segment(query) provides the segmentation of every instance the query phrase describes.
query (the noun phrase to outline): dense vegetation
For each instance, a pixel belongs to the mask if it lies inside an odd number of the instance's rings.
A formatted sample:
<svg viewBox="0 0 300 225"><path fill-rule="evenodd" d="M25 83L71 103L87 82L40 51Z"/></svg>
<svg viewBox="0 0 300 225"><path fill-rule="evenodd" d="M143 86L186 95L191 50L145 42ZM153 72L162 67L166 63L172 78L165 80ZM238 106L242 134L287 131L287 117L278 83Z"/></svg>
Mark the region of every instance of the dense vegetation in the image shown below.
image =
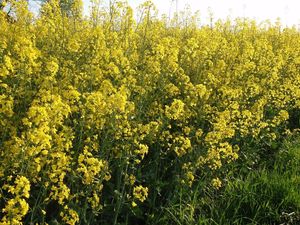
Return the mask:
<svg viewBox="0 0 300 225"><path fill-rule="evenodd" d="M36 19L28 10L26 0L1 0L0 11L0 224L206 224L296 224L299 219L300 200L299 141L285 141L295 139L300 122L300 33L292 28L282 29L279 23L274 25L266 23L259 25L253 21L243 20L217 22L208 26L199 26L197 16L184 11L172 19L165 17L159 18L151 1L147 1L139 7L136 22L131 9L125 1L112 1L107 11L98 2L94 0L90 18L82 17L81 0L69 1L50 0L44 2Z"/></svg>

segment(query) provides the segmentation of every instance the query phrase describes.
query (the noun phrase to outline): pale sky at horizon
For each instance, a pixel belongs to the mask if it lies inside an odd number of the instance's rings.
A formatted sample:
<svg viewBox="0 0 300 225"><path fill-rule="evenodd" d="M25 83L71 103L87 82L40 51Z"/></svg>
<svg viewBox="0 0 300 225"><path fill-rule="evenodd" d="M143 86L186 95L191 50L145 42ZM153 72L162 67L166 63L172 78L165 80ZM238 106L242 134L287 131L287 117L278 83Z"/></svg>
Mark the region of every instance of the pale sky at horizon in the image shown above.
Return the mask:
<svg viewBox="0 0 300 225"><path fill-rule="evenodd" d="M241 17L246 17L250 18L255 19L259 22L267 19L274 23L278 17L281 18L282 24L291 26L300 24L300 0L178 0L178 10L182 10L188 4L190 5L192 10L195 11L199 10L201 17L201 23L208 23L208 9L210 8L214 15L215 19L226 19L229 15L231 19L232 18ZM169 15L170 11L172 13L176 11L176 0L152 0L158 9L160 14L165 14ZM135 9L138 5L145 1L143 0L128 0L129 4ZM87 12L87 9L89 4L89 0L83 0Z"/></svg>
<svg viewBox="0 0 300 225"><path fill-rule="evenodd" d="M226 19L228 16L233 19L237 17L245 17L257 20L259 22L266 20L269 20L274 23L279 17L282 24L290 26L295 25L300 29L300 0L178 0L178 9L179 11L184 9L186 5L190 5L193 12L200 10L201 23L208 23L208 9L212 10L215 20L220 19ZM173 14L176 10L176 0L152 0L158 9L160 14ZM135 8L146 0L127 0L134 10ZM84 4L84 11L86 15L89 10L90 0L82 0ZM102 0L102 2L107 2L110 0ZM36 8L36 3L32 5Z"/></svg>

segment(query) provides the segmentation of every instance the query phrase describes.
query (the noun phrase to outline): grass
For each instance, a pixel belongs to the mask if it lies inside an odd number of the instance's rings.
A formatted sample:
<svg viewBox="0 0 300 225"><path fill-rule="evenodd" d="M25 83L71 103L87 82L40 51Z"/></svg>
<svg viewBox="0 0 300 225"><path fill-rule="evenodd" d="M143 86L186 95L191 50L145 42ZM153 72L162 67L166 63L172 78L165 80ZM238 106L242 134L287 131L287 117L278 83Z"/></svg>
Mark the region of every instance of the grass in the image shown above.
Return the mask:
<svg viewBox="0 0 300 225"><path fill-rule="evenodd" d="M300 138L296 140L290 141L286 141L270 160L267 160L254 170L249 170L248 174L243 173L237 174L232 178L228 180L222 189L218 191L211 189L200 189L203 187L200 182L193 190L189 192L181 190L180 197L174 199L166 206L159 209L161 213L155 218L158 224L176 224L180 225L195 224L220 224L224 225L229 224L283 224L287 225L300 224Z"/></svg>

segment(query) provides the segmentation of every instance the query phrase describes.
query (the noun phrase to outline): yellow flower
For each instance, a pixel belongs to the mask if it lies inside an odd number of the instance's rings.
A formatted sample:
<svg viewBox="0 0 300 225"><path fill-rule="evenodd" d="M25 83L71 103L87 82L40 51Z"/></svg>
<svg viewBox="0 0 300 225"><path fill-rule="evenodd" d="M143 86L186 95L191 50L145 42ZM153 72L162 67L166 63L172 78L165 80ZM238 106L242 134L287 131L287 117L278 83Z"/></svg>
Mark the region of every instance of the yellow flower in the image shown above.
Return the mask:
<svg viewBox="0 0 300 225"><path fill-rule="evenodd" d="M171 105L172 106L166 106L165 111L166 116L170 119L178 120L179 119L183 119L185 111L184 109L185 105L182 101L178 99L174 99L174 100Z"/></svg>
<svg viewBox="0 0 300 225"><path fill-rule="evenodd" d="M79 217L76 211L72 209L70 209L66 206L65 208L64 206L64 212L61 212L60 215L62 218L62 219L65 223L66 224L70 225L74 225L78 223L79 221Z"/></svg>
<svg viewBox="0 0 300 225"><path fill-rule="evenodd" d="M133 200L131 204L133 208L137 206L137 205Z"/></svg>
<svg viewBox="0 0 300 225"><path fill-rule="evenodd" d="M220 179L219 178L215 178L211 180L213 181L211 182L213 187L217 189L219 189L222 185L222 183Z"/></svg>
<svg viewBox="0 0 300 225"><path fill-rule="evenodd" d="M173 144L174 150L178 157L181 157L186 154L190 151L192 147L190 139L186 137L180 136L179 137L175 137L173 140Z"/></svg>
<svg viewBox="0 0 300 225"><path fill-rule="evenodd" d="M144 202L148 196L148 188L146 187L144 187L141 185L137 186L135 186L133 190L133 197L141 202Z"/></svg>
<svg viewBox="0 0 300 225"><path fill-rule="evenodd" d="M128 177L128 173L127 175L126 173L125 180L126 183L131 185L132 186L133 186L136 180L136 177L132 174L131 173Z"/></svg>
<svg viewBox="0 0 300 225"><path fill-rule="evenodd" d="M134 151L136 154L140 155L141 159L144 159L145 156L148 152L148 146L143 144L139 144L138 146L139 148Z"/></svg>

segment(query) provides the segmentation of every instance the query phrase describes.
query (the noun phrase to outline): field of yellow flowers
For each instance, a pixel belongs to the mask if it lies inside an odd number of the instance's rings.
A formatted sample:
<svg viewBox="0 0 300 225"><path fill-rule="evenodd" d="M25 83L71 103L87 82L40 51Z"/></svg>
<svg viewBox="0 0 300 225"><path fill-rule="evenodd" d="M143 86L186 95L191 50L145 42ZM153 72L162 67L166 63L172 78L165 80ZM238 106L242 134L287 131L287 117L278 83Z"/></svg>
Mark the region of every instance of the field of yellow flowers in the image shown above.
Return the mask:
<svg viewBox="0 0 300 225"><path fill-rule="evenodd" d="M217 22L212 26L198 26L196 15L182 13L171 20L165 17L159 18L151 1L147 1L138 9L139 21L135 20L133 11L125 1L115 1L108 11L102 10L97 1L93 2L92 12L89 18L82 17L82 7L79 0L75 0L68 11L64 11L59 0L48 0L42 6L39 16L33 17L24 0L9 0L10 15L4 10L0 12L0 219L0 225L38 224L150 224L159 217L160 210L172 202L186 208L186 214L194 218L206 212L192 207L190 198L196 192L205 195L209 189L216 196L227 184L237 170L251 171L263 157L269 157L300 124L300 33L292 28L283 29L279 24L271 25L267 23L259 25L252 21L244 20Z"/></svg>

